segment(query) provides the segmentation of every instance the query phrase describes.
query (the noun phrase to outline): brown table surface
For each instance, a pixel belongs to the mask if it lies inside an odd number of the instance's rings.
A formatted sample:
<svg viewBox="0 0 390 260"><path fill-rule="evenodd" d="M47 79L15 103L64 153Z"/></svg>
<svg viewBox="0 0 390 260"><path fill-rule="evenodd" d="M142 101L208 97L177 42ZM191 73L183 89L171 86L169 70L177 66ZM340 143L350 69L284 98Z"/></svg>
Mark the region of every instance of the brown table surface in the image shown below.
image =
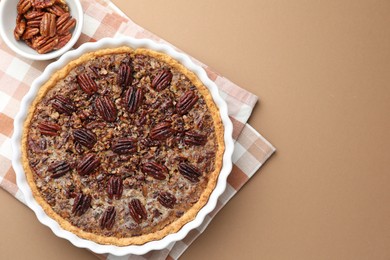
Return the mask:
<svg viewBox="0 0 390 260"><path fill-rule="evenodd" d="M390 1L365 1L355 0L333 1L275 0L210 1L152 0L113 0L117 5L136 22L202 61L244 88L258 95L261 100L254 110L250 123L277 147L277 152L217 216L201 237L184 253L184 259L390 259L390 38ZM32 212L1 189L0 194L0 228L1 232L0 259L97 259L90 252L74 247L68 242L53 235L51 231L39 223Z"/></svg>

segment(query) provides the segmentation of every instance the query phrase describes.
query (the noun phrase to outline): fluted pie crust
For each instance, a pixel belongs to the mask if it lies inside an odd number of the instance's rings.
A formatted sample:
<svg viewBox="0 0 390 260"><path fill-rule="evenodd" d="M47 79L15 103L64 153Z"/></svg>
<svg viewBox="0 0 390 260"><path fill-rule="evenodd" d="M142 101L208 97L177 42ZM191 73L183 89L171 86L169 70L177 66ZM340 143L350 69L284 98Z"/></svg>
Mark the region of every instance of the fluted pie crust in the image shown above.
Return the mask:
<svg viewBox="0 0 390 260"><path fill-rule="evenodd" d="M220 116L219 111L213 100L209 91L197 77L194 73L190 71L177 61L169 56L165 54L142 48L134 49L125 46L120 48L105 49L85 54L79 58L70 62L64 67L52 75L52 76L40 89L28 112L24 125L24 129L22 139L22 161L28 182L31 188L34 198L44 210L46 214L55 220L62 228L71 232L82 238L90 240L101 244L105 244L121 246L134 245L140 245L150 241L161 239L169 234L177 232L182 226L194 219L199 211L206 203L216 184L222 165L222 158L224 151L224 128ZM212 134L215 146L212 171L207 173L203 186L199 188L199 199L189 206L188 202L183 203L187 205L186 211L180 216L173 217L174 213L170 214L168 209L166 214L170 220L168 223L156 224L156 229L149 233L144 233L138 234L128 237L119 237L114 234L106 235L100 233L93 230L87 231L74 225L69 220L75 215L69 212L66 219L53 209L41 192L43 188L37 186L37 175L31 162L31 148L29 142L29 134L33 126L34 118L34 114L37 108L49 91L56 87L57 83L68 76L71 71L77 67L91 60L105 56L111 56L129 53L137 55L149 56L164 63L172 70L182 74L190 81L195 88L199 96L204 102L210 115L213 123L214 131ZM129 223L133 222L128 212L121 216L127 219L123 220L116 219L115 225L120 222L124 222ZM191 187L198 184L185 180ZM71 178L69 172L60 178ZM102 196L106 196L106 188L102 191ZM77 174L76 170L72 169L72 174L76 176ZM151 212L148 212L148 219L153 217ZM69 204L74 203L74 198L69 200ZM198 178L203 180L205 174ZM92 206L95 200L92 197ZM124 191L130 189L125 187ZM114 203L119 203L120 199ZM132 224L134 228L137 224ZM182 178L182 175L176 178ZM171 88L173 92L175 88ZM177 198L179 202L181 198Z"/></svg>

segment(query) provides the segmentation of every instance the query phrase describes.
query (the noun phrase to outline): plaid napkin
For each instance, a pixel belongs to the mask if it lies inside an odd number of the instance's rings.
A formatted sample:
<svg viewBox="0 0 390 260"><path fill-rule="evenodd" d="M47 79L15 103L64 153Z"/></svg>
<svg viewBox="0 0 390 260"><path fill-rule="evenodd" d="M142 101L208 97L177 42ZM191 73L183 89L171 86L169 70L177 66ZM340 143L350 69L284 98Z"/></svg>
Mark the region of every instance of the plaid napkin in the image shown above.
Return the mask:
<svg viewBox="0 0 390 260"><path fill-rule="evenodd" d="M205 69L208 75L219 87L220 93L227 103L230 117L234 126L233 137L235 141L235 148L233 156L233 170L229 177L226 191L222 194L214 211L209 214L202 225L189 233L185 239L171 244L165 249L151 252L142 256L130 255L119 259L177 259L188 247L205 229L217 213L257 171L273 153L275 149L267 140L246 123L257 100L256 96L239 87L215 72L204 64L194 59L192 60ZM23 197L16 184L15 175L11 165L11 145L10 138L13 132L13 119L18 111L22 97L26 94L32 81L41 74L50 61L33 61L16 56L4 43L0 38L0 165L0 186L24 203ZM85 13L85 21L82 34L75 47L89 41L95 41L104 37L110 37L131 36L135 38L149 38L159 42L168 43L136 24L127 17L112 3L108 0L81 0ZM110 255L97 255L102 259L116 259L117 257Z"/></svg>

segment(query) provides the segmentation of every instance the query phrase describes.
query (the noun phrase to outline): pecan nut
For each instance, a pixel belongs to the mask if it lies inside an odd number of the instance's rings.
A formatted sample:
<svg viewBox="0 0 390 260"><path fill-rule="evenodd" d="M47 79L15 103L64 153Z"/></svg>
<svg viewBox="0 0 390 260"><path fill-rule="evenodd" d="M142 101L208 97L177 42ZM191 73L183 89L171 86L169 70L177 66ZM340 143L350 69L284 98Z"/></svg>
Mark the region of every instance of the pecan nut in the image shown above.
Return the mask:
<svg viewBox="0 0 390 260"><path fill-rule="evenodd" d="M59 28L59 27L64 25L69 19L70 21L70 15L67 11L66 13L64 13L60 16L58 18L56 24L57 28Z"/></svg>
<svg viewBox="0 0 390 260"><path fill-rule="evenodd" d="M101 229L105 229L110 230L112 229L115 223L116 211L115 207L113 206L109 206L105 211L103 214L101 219L100 224Z"/></svg>
<svg viewBox="0 0 390 260"><path fill-rule="evenodd" d="M88 175L94 172L100 165L100 161L99 157L94 154L90 153L91 154L87 154L83 157L82 158L77 165L77 169L78 173L82 176Z"/></svg>
<svg viewBox="0 0 390 260"><path fill-rule="evenodd" d="M27 27L32 28L40 28L41 20L42 20L42 16L40 16L27 20Z"/></svg>
<svg viewBox="0 0 390 260"><path fill-rule="evenodd" d="M199 182L199 178L201 175L201 174L200 170L196 167L186 162L181 162L178 168L181 175L190 181L194 183Z"/></svg>
<svg viewBox="0 0 390 260"><path fill-rule="evenodd" d="M72 36L72 34L70 33L67 34L59 36L58 44L55 46L54 50L56 50L60 49L66 45L70 40Z"/></svg>
<svg viewBox="0 0 390 260"><path fill-rule="evenodd" d="M32 39L28 40L25 40L25 43L31 48L33 48L32 43ZM33 39L34 39L34 38L33 37Z"/></svg>
<svg viewBox="0 0 390 260"><path fill-rule="evenodd" d="M59 112L59 113L63 113L69 115L71 115L76 109L73 103L70 99L65 97L61 95L56 95L52 100L51 105L52 103L53 108Z"/></svg>
<svg viewBox="0 0 390 260"><path fill-rule="evenodd" d="M26 20L20 15L18 15L16 21L16 26L14 30L14 35L17 40L19 40L21 36L22 36L25 31L26 27Z"/></svg>
<svg viewBox="0 0 390 260"><path fill-rule="evenodd" d="M37 127L41 133L41 134L50 136L54 136L58 134L58 132L61 128L58 124L47 122L40 122L37 126Z"/></svg>
<svg viewBox="0 0 390 260"><path fill-rule="evenodd" d="M65 161L57 161L59 162L55 162L49 165L48 170L48 171L52 173L51 178L58 178L64 175L71 170L70 164Z"/></svg>
<svg viewBox="0 0 390 260"><path fill-rule="evenodd" d="M66 34L76 26L76 20L75 18L71 18L69 19L61 25L57 26L57 31L59 35L63 35Z"/></svg>
<svg viewBox="0 0 390 260"><path fill-rule="evenodd" d="M148 219L147 218L147 212L145 208L142 204L139 199L132 199L129 205L130 214L134 221L139 224L140 223L144 220Z"/></svg>
<svg viewBox="0 0 390 260"><path fill-rule="evenodd" d="M91 207L91 203L92 199L91 195L86 195L82 193L79 193L74 200L74 203L72 209L72 213L77 216L81 216L82 215Z"/></svg>
<svg viewBox="0 0 390 260"><path fill-rule="evenodd" d="M39 36L35 38L32 39L32 43L33 47L37 50L38 53L43 54L52 51L58 43L58 36L56 35L52 37L47 37Z"/></svg>
<svg viewBox="0 0 390 260"><path fill-rule="evenodd" d="M204 134L199 133L196 131L187 131L184 136L184 143L189 145L193 145L202 146L206 144L207 140L207 136Z"/></svg>
<svg viewBox="0 0 390 260"><path fill-rule="evenodd" d="M77 81L80 87L83 91L89 95L91 95L95 93L97 91L98 87L96 83L87 73L84 73L77 76Z"/></svg>
<svg viewBox="0 0 390 260"><path fill-rule="evenodd" d="M97 97L95 101L95 107L97 111L97 112L105 121L109 122L113 122L116 120L117 116L117 110L114 103L113 102L108 96L100 96L102 97Z"/></svg>
<svg viewBox="0 0 390 260"><path fill-rule="evenodd" d="M31 0L32 2L32 6L35 8L40 9L49 7L53 5L56 1L57 0Z"/></svg>
<svg viewBox="0 0 390 260"><path fill-rule="evenodd" d="M88 149L92 149L95 144L97 141L97 136L90 130L84 128L80 128L73 131L73 136L75 141L88 148Z"/></svg>
<svg viewBox="0 0 390 260"><path fill-rule="evenodd" d="M24 32L22 36L23 41L24 40L28 40L31 39L36 35L39 33L39 29L37 28L28 27Z"/></svg>
<svg viewBox="0 0 390 260"><path fill-rule="evenodd" d="M58 37L54 36L56 37L52 37L47 43L37 50L37 51L39 54L43 54L51 51L54 50L55 46L58 44Z"/></svg>
<svg viewBox="0 0 390 260"><path fill-rule="evenodd" d="M23 14L27 12L32 6L32 4L31 0L20 0L17 5L17 13L19 14Z"/></svg>
<svg viewBox="0 0 390 260"><path fill-rule="evenodd" d="M56 23L56 17L54 14L50 13L45 13L42 17L40 25L40 34L43 36L48 37L46 36L52 37L55 35L56 35L57 30Z"/></svg>
<svg viewBox="0 0 390 260"><path fill-rule="evenodd" d="M165 166L160 164L156 162L148 162L142 165L142 172L143 172L152 177L158 180L162 180L166 179L166 175L168 174L168 170Z"/></svg>
<svg viewBox="0 0 390 260"><path fill-rule="evenodd" d="M20 36L22 36L18 34L14 28L14 38L18 41L20 40Z"/></svg>
<svg viewBox="0 0 390 260"><path fill-rule="evenodd" d="M174 131L171 127L171 123L167 122L159 122L155 127L151 129L150 133L150 137L155 140L164 140L173 135Z"/></svg>
<svg viewBox="0 0 390 260"><path fill-rule="evenodd" d="M121 64L121 65L118 72L117 79L117 84L122 87L130 86L132 82L133 79L131 67L130 66L125 64Z"/></svg>
<svg viewBox="0 0 390 260"><path fill-rule="evenodd" d="M65 0L56 0L56 4L60 6L65 12L69 12L69 8L68 5L67 5Z"/></svg>
<svg viewBox="0 0 390 260"><path fill-rule="evenodd" d="M172 209L176 203L176 199L175 196L167 192L160 192L158 197L157 199L160 204L167 208L168 208Z"/></svg>
<svg viewBox="0 0 390 260"><path fill-rule="evenodd" d="M126 154L133 153L137 151L137 140L133 138L129 137L125 137L123 138L119 138L114 141L111 147L112 151L118 154Z"/></svg>
<svg viewBox="0 0 390 260"><path fill-rule="evenodd" d="M24 17L28 20L30 20L38 17L42 17L45 13L43 11L37 10L31 10L24 14Z"/></svg>
<svg viewBox="0 0 390 260"><path fill-rule="evenodd" d="M161 91L165 89L170 85L173 75L171 71L167 69L163 69L159 71L159 72L154 78L151 85L152 87L153 88L158 91Z"/></svg>
<svg viewBox="0 0 390 260"><path fill-rule="evenodd" d="M57 15L55 16L60 16L64 14L66 12L60 5L56 4L55 4L47 8L46 9L46 10L53 14Z"/></svg>
<svg viewBox="0 0 390 260"><path fill-rule="evenodd" d="M49 39L49 37L39 36L38 37L34 37L32 40L32 47L35 49L37 49L41 47L46 44L48 39Z"/></svg>
<svg viewBox="0 0 390 260"><path fill-rule="evenodd" d="M122 195L123 189L123 185L122 178L119 176L111 176L107 183L107 189L108 197L111 199L115 198L116 199L120 199Z"/></svg>
<svg viewBox="0 0 390 260"><path fill-rule="evenodd" d="M130 87L129 88L125 93L124 101L125 105L125 106L130 113L135 113L140 106L142 105L144 97L144 94L142 88Z"/></svg>
<svg viewBox="0 0 390 260"><path fill-rule="evenodd" d="M196 103L198 99L198 97L196 93L190 90L188 90L180 97L178 103L176 104L176 108L179 114L183 115L189 112L191 109Z"/></svg>

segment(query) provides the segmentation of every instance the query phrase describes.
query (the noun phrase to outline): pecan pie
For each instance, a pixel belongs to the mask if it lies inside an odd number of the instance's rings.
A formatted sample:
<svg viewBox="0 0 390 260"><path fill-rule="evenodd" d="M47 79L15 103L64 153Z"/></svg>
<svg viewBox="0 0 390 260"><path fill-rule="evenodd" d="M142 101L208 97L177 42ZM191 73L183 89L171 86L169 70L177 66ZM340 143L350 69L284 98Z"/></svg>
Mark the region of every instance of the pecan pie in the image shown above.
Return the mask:
<svg viewBox="0 0 390 260"><path fill-rule="evenodd" d="M88 53L73 61L57 72L40 89L29 111L24 127L22 146L23 164L29 184L35 198L49 216L56 220L63 228L81 237L102 244L109 244L121 246L142 244L152 240L158 240L171 233L177 232L182 226L192 220L207 201L216 183L222 164L222 156L224 151L223 128L218 109L208 90L194 74L168 55L145 49L132 49L127 46Z"/></svg>

